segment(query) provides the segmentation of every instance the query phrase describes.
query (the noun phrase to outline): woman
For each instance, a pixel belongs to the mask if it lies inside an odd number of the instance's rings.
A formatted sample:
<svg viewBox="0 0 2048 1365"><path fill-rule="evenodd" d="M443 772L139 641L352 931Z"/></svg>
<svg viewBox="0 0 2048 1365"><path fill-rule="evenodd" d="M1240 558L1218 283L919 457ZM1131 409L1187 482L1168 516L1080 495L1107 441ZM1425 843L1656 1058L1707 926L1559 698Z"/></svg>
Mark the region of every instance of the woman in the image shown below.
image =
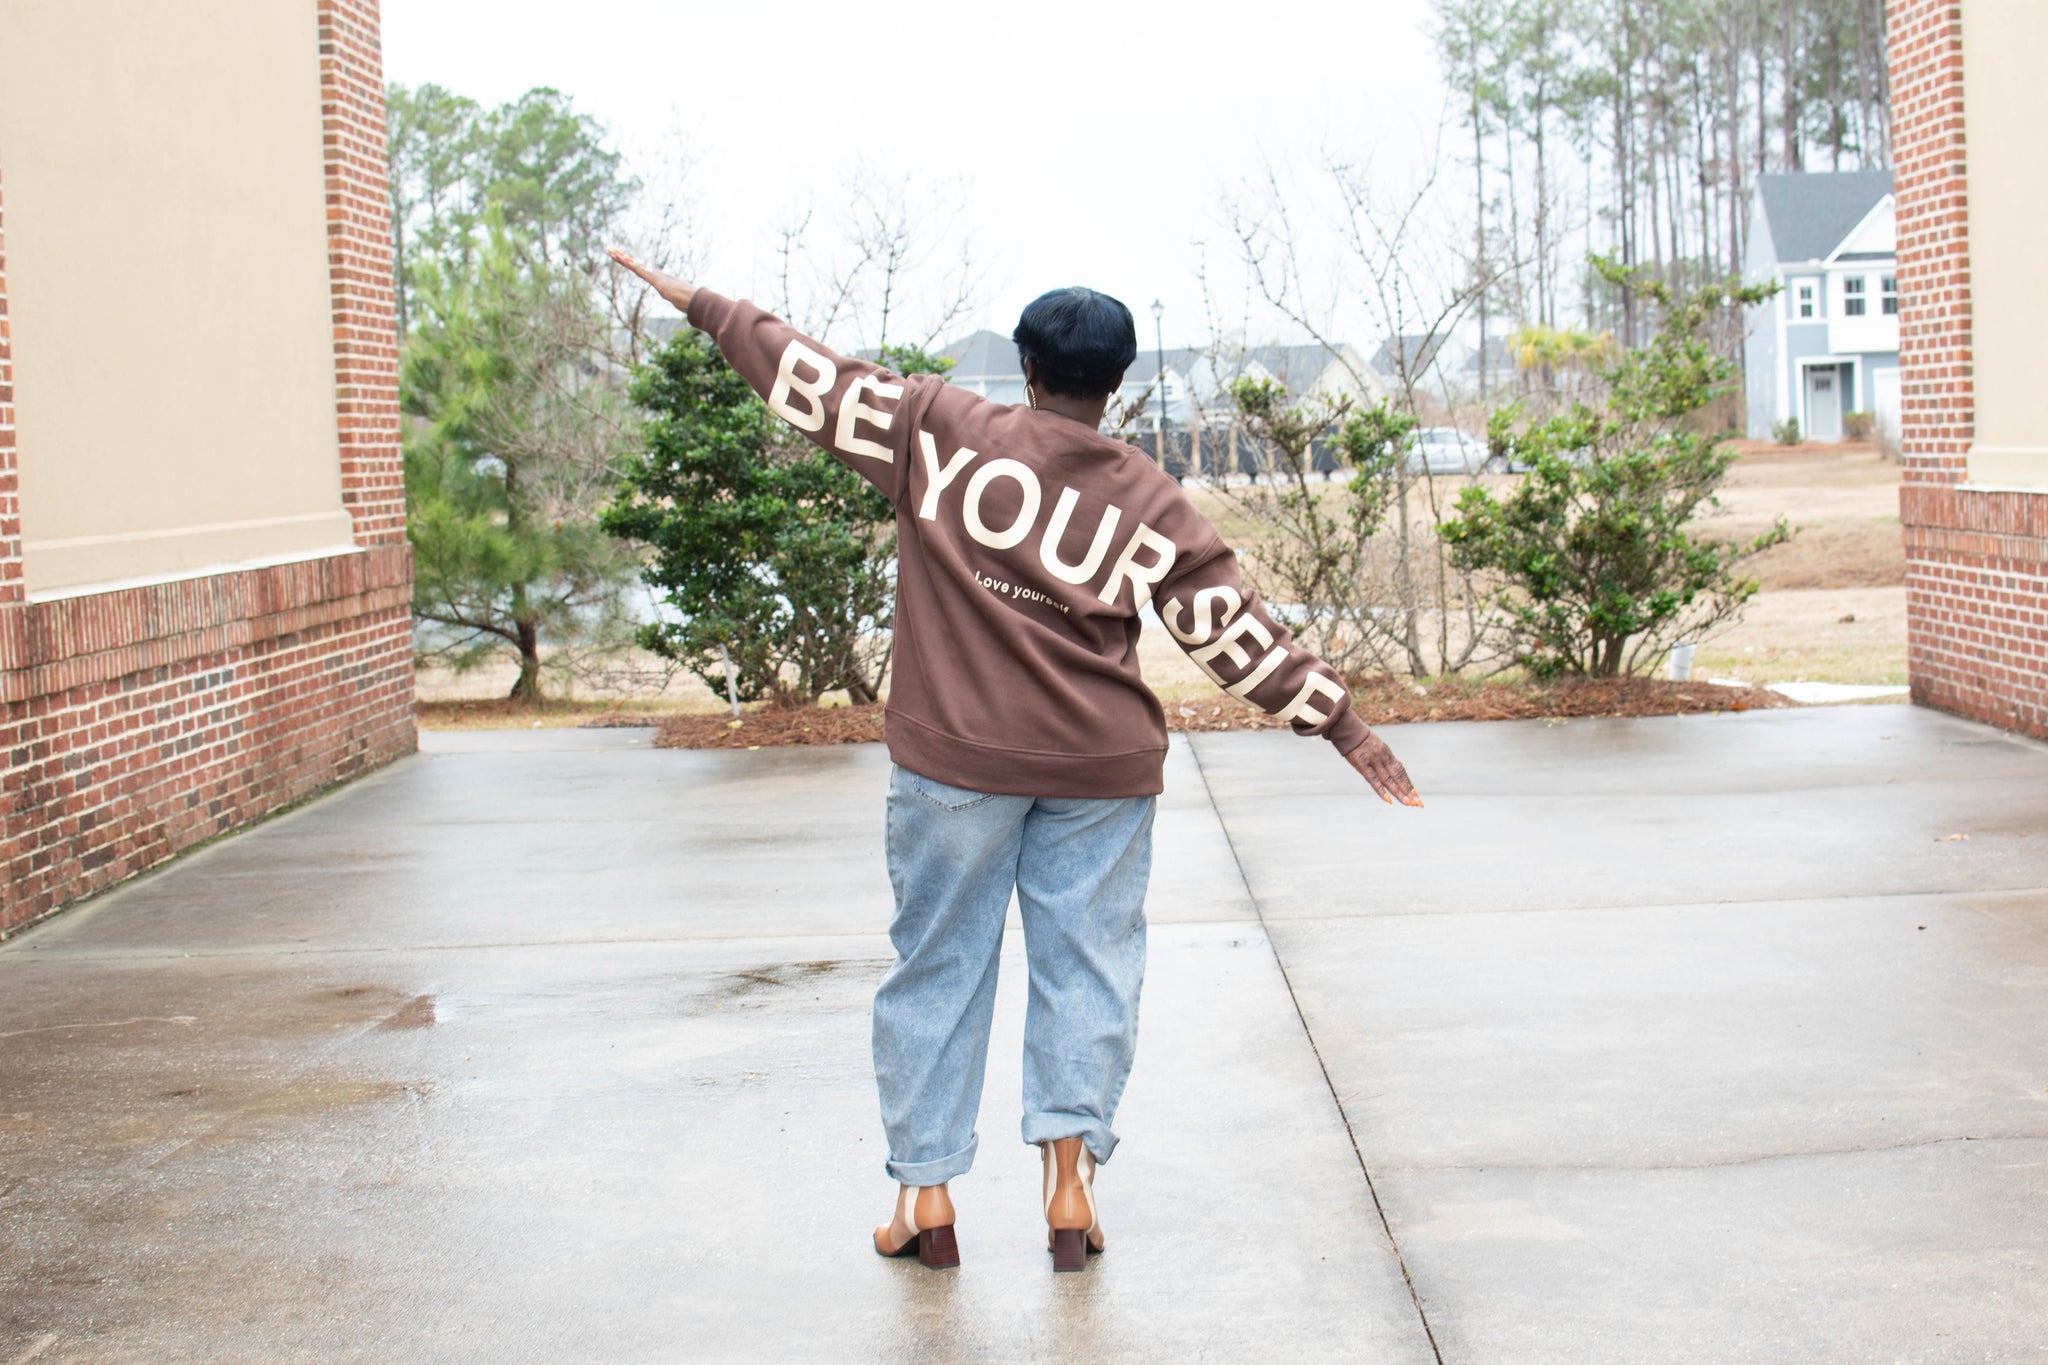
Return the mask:
<svg viewBox="0 0 2048 1365"><path fill-rule="evenodd" d="M948 1182L971 1168L1005 910L1016 892L1029 956L1022 1137L1042 1150L1045 1210L1056 1271L1078 1271L1105 1243L1092 1180L1118 1143L1111 1124L1132 1063L1142 978L1151 829L1167 740L1161 707L1138 673L1140 611L1149 602L1188 655L1225 690L1330 741L1385 801L1421 805L1403 767L1355 714L1336 671L1296 645L1240 579L1236 558L1169 475L1135 449L1099 434L1105 408L1137 351L1133 316L1119 301L1083 288L1054 290L1027 306L1014 333L1026 375L1026 407L995 404L933 376L902 377L833 353L751 304L726 299L613 251L611 256L688 315L777 414L883 491L898 511L898 596L886 736L893 762L887 806L887 859L897 907L889 933L899 957L877 991L873 1014L873 1058L897 1199L893 1219L873 1232L875 1250L941 1268L959 1264Z"/></svg>

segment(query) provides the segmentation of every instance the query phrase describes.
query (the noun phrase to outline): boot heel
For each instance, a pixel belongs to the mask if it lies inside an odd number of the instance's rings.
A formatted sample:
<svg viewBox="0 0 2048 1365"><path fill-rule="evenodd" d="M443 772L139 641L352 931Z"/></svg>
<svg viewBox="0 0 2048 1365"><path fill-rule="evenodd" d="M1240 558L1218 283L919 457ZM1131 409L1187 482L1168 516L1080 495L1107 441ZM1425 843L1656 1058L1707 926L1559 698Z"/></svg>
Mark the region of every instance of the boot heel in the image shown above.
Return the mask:
<svg viewBox="0 0 2048 1365"><path fill-rule="evenodd" d="M924 1266L933 1269L947 1269L959 1267L960 1257L954 1228L951 1224L922 1230L917 1237L919 1262Z"/></svg>
<svg viewBox="0 0 2048 1365"><path fill-rule="evenodd" d="M1054 1229L1052 1233L1052 1252L1055 1272L1078 1272L1085 1269L1086 1259L1086 1247L1084 1231L1077 1229Z"/></svg>

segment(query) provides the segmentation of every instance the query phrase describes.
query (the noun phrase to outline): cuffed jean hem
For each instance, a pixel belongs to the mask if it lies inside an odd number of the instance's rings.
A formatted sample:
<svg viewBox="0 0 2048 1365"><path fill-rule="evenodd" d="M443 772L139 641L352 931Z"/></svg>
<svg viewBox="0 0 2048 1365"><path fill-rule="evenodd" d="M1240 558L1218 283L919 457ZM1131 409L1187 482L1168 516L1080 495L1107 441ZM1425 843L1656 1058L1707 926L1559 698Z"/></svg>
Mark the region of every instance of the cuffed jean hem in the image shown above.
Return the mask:
<svg viewBox="0 0 2048 1365"><path fill-rule="evenodd" d="M973 1163L978 1147L978 1135L971 1138L966 1146L947 1156L926 1162L906 1163L891 1159L886 1162L886 1168L891 1177L903 1184L919 1187L940 1185L967 1173Z"/></svg>
<svg viewBox="0 0 2048 1365"><path fill-rule="evenodd" d="M1026 1114L1022 1121L1023 1140L1028 1146L1080 1136L1098 1164L1106 1164L1120 1141L1107 1124L1071 1114L1049 1113Z"/></svg>

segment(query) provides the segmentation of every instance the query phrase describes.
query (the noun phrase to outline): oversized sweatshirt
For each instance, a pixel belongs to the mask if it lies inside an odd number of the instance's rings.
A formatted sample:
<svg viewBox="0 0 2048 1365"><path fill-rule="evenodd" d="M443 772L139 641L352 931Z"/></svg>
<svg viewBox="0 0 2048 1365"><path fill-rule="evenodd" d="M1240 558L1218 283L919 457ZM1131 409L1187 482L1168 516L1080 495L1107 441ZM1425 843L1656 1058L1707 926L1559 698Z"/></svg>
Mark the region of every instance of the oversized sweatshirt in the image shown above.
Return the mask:
<svg viewBox="0 0 2048 1365"><path fill-rule="evenodd" d="M884 493L897 510L897 606L885 736L896 764L942 783L997 794L1100 798L1159 793L1167 736L1161 705L1141 678L1138 656L1142 609L1150 602L1179 647L1222 689L1349 753L1368 737L1337 672L1296 644L1242 580L1237 558L1170 476L1137 449L1055 413L995 403L933 376L904 377L832 352L756 306L699 288L687 312L774 413Z"/></svg>

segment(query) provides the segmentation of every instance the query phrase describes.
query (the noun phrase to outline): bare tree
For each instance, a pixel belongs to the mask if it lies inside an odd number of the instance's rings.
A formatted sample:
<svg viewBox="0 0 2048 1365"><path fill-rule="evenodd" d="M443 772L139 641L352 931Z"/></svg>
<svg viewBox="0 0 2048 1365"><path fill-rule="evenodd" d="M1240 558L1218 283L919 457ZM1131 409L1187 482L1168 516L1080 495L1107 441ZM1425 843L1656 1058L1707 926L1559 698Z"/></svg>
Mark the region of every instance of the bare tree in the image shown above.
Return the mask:
<svg viewBox="0 0 2048 1365"><path fill-rule="evenodd" d="M1225 480L1216 486L1219 498L1251 532L1253 568L1273 604L1306 646L1347 676L1389 668L1398 650L1379 613L1387 578L1381 537L1388 484L1380 469L1400 455L1384 448L1383 408L1358 413L1353 396L1313 392L1293 397L1278 381L1247 377L1228 387L1257 476L1241 484ZM1357 472L1347 485L1314 478L1318 463L1335 458Z"/></svg>
<svg viewBox="0 0 2048 1365"><path fill-rule="evenodd" d="M883 181L858 168L835 201L845 207L825 223L814 203L794 212L778 227L774 253L778 311L802 330L844 346L851 344L875 349L905 344L927 351L957 328L975 307L981 279L970 238L956 229L962 201L957 188L943 182L921 187L906 179Z"/></svg>
<svg viewBox="0 0 2048 1365"><path fill-rule="evenodd" d="M1320 187L1329 210L1310 229L1297 226L1293 204L1303 201L1269 164L1258 198L1239 197L1226 205L1226 217L1258 301L1319 344L1349 374L1358 395L1381 388L1380 377L1363 372L1357 351L1340 345L1331 331L1340 300L1384 337L1379 353L1392 368L1390 410L1399 420L1383 428L1402 437L1422 418L1426 399L1442 410L1454 409L1462 397L1444 363L1454 332L1498 279L1492 269L1459 254L1456 221L1440 185L1441 153L1433 154L1405 191L1388 192L1368 164L1325 159ZM1391 637L1397 649L1393 657L1415 676L1460 671L1486 656L1494 631L1484 596L1453 567L1433 528L1448 514L1448 484L1404 451L1376 465L1372 478L1385 488L1356 494L1383 497L1393 521L1392 551L1376 550L1377 580L1359 585L1381 596L1358 619L1361 633ZM1328 281L1312 281L1309 261L1328 260Z"/></svg>
<svg viewBox="0 0 2048 1365"><path fill-rule="evenodd" d="M704 265L691 185L694 161L678 134L657 155L653 164L640 178L641 192L609 225L612 244L622 246L637 259L684 278L698 278ZM600 261L594 261L594 282L610 327L603 344L606 357L622 375L644 362L650 349L674 323L671 309L635 278Z"/></svg>

